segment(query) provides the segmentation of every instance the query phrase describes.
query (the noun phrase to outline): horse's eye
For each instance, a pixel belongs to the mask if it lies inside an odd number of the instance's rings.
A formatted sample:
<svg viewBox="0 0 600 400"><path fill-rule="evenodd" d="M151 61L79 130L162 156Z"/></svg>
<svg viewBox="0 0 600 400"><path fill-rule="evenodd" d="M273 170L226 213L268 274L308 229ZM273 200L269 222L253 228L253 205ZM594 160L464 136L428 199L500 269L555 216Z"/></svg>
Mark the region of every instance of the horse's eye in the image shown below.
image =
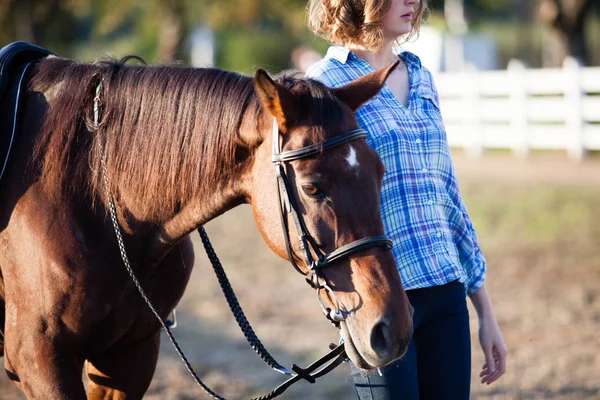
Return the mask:
<svg viewBox="0 0 600 400"><path fill-rule="evenodd" d="M322 192L318 186L314 184L302 184L302 189L305 193L307 196L318 198L323 197L323 193Z"/></svg>

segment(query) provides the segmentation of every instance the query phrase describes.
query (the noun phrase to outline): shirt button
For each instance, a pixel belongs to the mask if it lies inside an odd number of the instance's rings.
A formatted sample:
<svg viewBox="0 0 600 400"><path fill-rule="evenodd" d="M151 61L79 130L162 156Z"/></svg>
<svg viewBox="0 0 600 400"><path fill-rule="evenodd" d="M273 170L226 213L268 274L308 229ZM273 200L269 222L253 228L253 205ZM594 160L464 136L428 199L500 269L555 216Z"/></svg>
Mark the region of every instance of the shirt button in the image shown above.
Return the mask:
<svg viewBox="0 0 600 400"><path fill-rule="evenodd" d="M422 171L423 173L427 173L428 171L428 169L427 168L423 168Z"/></svg>
<svg viewBox="0 0 600 400"><path fill-rule="evenodd" d="M442 234L439 232L435 235L439 238L441 238Z"/></svg>
<svg viewBox="0 0 600 400"><path fill-rule="evenodd" d="M433 205L434 201L433 203L433 200L429 200L427 203L430 205Z"/></svg>
<svg viewBox="0 0 600 400"><path fill-rule="evenodd" d="M418 144L422 143L421 142L421 139L417 139L414 141Z"/></svg>

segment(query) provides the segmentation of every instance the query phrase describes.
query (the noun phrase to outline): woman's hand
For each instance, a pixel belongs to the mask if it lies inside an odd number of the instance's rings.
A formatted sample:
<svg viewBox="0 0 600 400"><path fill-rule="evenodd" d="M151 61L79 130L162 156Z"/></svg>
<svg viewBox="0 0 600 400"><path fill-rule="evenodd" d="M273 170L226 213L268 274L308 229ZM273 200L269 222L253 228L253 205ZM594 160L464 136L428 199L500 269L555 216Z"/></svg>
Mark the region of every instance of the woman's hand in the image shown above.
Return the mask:
<svg viewBox="0 0 600 400"><path fill-rule="evenodd" d="M505 344L497 322L493 315L487 315L479 319L479 338L482 349L484 353L486 362L483 366L479 376L482 384L491 384L499 378L505 373L506 369L507 348Z"/></svg>
<svg viewBox="0 0 600 400"><path fill-rule="evenodd" d="M481 370L480 376L482 384L491 384L503 375L506 370L507 348L505 344L498 324L494 314L491 302L484 287L483 286L470 296L479 318L479 339L486 361Z"/></svg>

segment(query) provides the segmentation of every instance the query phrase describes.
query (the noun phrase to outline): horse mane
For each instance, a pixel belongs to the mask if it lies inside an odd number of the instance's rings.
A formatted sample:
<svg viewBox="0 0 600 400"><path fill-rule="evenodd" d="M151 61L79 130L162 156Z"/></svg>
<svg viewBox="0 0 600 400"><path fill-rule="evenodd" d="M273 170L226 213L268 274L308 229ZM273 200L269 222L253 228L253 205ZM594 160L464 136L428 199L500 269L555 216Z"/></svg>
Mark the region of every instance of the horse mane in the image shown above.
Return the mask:
<svg viewBox="0 0 600 400"><path fill-rule="evenodd" d="M111 193L118 198L118 187L125 188L138 199L137 210L151 220L173 213L197 195L231 182L236 166L236 147L241 141L239 134L244 112L254 123L253 129L258 130L263 111L255 91L252 78L235 73L212 68L191 68L176 66L125 65L126 59L121 61L109 60L90 64L51 58L38 63L29 88L47 89L57 84L55 97L50 96L47 113L35 146L33 160L41 182L52 197L84 190L93 200L105 197L101 163L104 155ZM315 124L327 128L335 121L339 123L342 113L340 107L330 107L336 102L323 84L302 80L312 98L310 106ZM94 129L93 110L95 93L100 83L100 123L98 129ZM300 79L296 74L282 74L277 80L287 85ZM323 140L323 129L313 129L311 140L317 143Z"/></svg>
<svg viewBox="0 0 600 400"><path fill-rule="evenodd" d="M60 81L57 97L51 101L33 156L39 163L40 179L52 195L59 195L84 188L95 197L104 193L101 158L104 154L112 193L116 193L116 187L124 187L144 201L142 213L154 217L176 209L196 194L208 188L215 188L216 182L227 182L235 167L235 149L243 113L248 107L257 120L262 111L255 93L252 79L235 73L210 68L198 69L175 66L125 66L123 62L110 61L91 64L84 64L50 58L39 65L30 86L37 87ZM93 98L100 81L103 85L100 94L101 107L99 128L95 131L93 123Z"/></svg>

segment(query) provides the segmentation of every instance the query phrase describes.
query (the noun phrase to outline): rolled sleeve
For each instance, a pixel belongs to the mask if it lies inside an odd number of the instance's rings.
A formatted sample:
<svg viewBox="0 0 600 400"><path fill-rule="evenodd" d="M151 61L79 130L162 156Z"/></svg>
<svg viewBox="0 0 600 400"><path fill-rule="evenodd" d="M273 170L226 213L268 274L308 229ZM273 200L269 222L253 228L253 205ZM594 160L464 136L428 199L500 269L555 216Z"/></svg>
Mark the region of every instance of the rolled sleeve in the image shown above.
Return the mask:
<svg viewBox="0 0 600 400"><path fill-rule="evenodd" d="M465 285L468 295L470 295L477 291L484 283L486 275L487 266L487 262L481 250L477 247L473 257L471 265L467 267L467 281Z"/></svg>

